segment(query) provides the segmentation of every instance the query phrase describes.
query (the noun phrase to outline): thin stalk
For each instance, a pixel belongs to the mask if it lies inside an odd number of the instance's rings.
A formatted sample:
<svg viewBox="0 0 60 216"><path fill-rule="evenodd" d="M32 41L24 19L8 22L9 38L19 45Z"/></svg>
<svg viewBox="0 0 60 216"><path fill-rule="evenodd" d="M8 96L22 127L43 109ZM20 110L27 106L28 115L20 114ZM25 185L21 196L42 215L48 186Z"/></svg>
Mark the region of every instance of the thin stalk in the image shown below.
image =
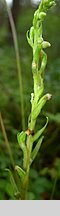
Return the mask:
<svg viewBox="0 0 60 216"><path fill-rule="evenodd" d="M5 140L6 146L8 150L11 162L11 163L14 169L14 160L12 154L12 153L9 142L7 136L5 128L2 117L1 112L0 113L0 121L1 127L3 134Z"/></svg>
<svg viewBox="0 0 60 216"><path fill-rule="evenodd" d="M50 200L53 200L53 198L55 191L57 181L58 177L57 175L54 181L53 187L51 195Z"/></svg>
<svg viewBox="0 0 60 216"><path fill-rule="evenodd" d="M21 107L22 121L22 129L25 130L25 121L24 108L24 104L23 91L22 76L21 69L20 60L19 53L19 49L17 39L16 31L14 22L11 11L10 7L8 5L6 0L4 0L6 4L8 15L11 27L13 38L14 45L16 57L17 67L18 75L19 85L20 99Z"/></svg>

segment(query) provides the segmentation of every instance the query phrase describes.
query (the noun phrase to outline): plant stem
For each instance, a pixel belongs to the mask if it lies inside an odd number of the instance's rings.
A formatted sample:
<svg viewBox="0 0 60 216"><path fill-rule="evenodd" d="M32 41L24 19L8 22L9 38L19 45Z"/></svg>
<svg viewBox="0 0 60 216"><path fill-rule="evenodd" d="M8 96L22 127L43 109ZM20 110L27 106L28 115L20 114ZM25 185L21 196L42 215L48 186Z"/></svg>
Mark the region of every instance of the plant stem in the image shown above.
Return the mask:
<svg viewBox="0 0 60 216"><path fill-rule="evenodd" d="M27 196L28 187L29 179L30 163L31 150L32 142L31 144L31 139L28 135L27 142L27 158L25 162L25 168L24 166L26 174L26 175L22 183L21 188L21 200L27 200L28 199ZM30 148L29 149L29 147L30 147Z"/></svg>
<svg viewBox="0 0 60 216"><path fill-rule="evenodd" d="M14 22L11 11L10 7L8 5L6 0L4 0L6 4L7 8L8 15L11 27L13 38L14 45L15 49L16 58L17 66L18 75L19 85L20 99L21 107L22 123L22 129L25 130L25 120L24 109L24 105L23 90L22 78L21 67L20 62L19 51L17 39L16 31Z"/></svg>
<svg viewBox="0 0 60 216"><path fill-rule="evenodd" d="M2 117L1 112L0 113L0 122L2 130L4 137L7 149L8 149L9 154L11 162L11 163L14 169L14 163L15 165L14 161L11 150L9 142L7 136L5 128Z"/></svg>
<svg viewBox="0 0 60 216"><path fill-rule="evenodd" d="M21 186L21 198L19 199L23 200L27 200L28 199L27 195L28 187L29 175L27 173L26 176Z"/></svg>
<svg viewBox="0 0 60 216"><path fill-rule="evenodd" d="M51 195L50 200L53 200L53 197L55 190L58 177L57 175L54 181L53 187Z"/></svg>

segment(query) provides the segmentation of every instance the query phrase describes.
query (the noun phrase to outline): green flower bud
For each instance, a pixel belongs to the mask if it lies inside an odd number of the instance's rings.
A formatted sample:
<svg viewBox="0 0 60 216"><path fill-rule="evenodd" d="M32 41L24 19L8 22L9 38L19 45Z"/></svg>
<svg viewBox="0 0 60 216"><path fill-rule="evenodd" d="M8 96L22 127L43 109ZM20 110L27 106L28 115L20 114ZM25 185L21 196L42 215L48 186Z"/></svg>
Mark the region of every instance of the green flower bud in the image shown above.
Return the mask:
<svg viewBox="0 0 60 216"><path fill-rule="evenodd" d="M45 104L46 102L47 101L51 99L51 94L47 94L43 96L37 104L35 108L32 113L32 119L36 119L37 118L41 111L41 110Z"/></svg>
<svg viewBox="0 0 60 216"><path fill-rule="evenodd" d="M49 7L55 6L57 4L53 1L49 3Z"/></svg>
<svg viewBox="0 0 60 216"><path fill-rule="evenodd" d="M55 5L55 2L52 0L42 0L41 3L41 5L39 7L39 11L42 9L44 12L51 7Z"/></svg>
<svg viewBox="0 0 60 216"><path fill-rule="evenodd" d="M39 14L39 18L42 22L46 16L46 13L44 12L40 12Z"/></svg>
<svg viewBox="0 0 60 216"><path fill-rule="evenodd" d="M47 41L43 41L42 46L42 48L46 48L51 46L52 45L48 42Z"/></svg>

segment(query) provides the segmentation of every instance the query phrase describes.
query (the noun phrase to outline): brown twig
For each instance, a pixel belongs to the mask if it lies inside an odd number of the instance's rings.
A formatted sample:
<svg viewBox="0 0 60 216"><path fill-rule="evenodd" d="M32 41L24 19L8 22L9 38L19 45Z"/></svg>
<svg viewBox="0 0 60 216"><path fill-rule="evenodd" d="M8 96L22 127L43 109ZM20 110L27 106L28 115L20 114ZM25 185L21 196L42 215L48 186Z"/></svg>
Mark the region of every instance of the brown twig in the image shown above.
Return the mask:
<svg viewBox="0 0 60 216"><path fill-rule="evenodd" d="M0 121L1 127L5 141L6 146L8 150L11 161L11 162L13 166L14 169L14 161L11 150L9 142L7 136L5 128L2 117L1 112L0 113Z"/></svg>
<svg viewBox="0 0 60 216"><path fill-rule="evenodd" d="M22 78L21 67L20 63L19 50L17 39L16 31L14 21L13 19L11 10L9 6L8 5L6 0L4 0L6 5L9 19L11 27L13 39L15 51L16 57L17 66L18 76L19 84L20 98L21 107L22 121L22 129L25 130L25 121L24 108L24 104L23 91Z"/></svg>

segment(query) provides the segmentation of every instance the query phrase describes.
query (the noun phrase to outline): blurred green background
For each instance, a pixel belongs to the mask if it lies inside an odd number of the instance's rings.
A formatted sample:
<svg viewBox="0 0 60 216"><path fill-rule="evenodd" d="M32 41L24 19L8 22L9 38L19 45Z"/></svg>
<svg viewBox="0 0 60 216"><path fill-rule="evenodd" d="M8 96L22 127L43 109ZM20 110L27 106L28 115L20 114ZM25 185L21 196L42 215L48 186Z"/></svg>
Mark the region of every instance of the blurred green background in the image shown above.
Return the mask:
<svg viewBox="0 0 60 216"><path fill-rule="evenodd" d="M44 133L45 137L40 150L32 166L30 173L29 191L28 193L29 199L33 199L37 200L44 199L42 200L49 199L60 199L60 1L56 0L56 5L54 8L50 9L46 18L43 25L43 33L44 39L51 43L51 47L45 50L48 56L48 61L46 69L44 84L45 86L45 93L48 92L52 94L52 99L46 105L42 111L38 119L36 129L40 128L44 125L45 121L46 114L49 118L49 123ZM18 165L22 165L22 153L17 142L17 132L22 130L21 112L21 108L19 90L19 83L17 69L16 58L11 29L8 16L6 7L3 2L0 0L0 110L5 128L15 163ZM18 0L14 0L11 5L12 11L13 16L16 28L18 44L19 48L20 62L22 74L23 89L24 103L25 121L26 125L25 127L27 130L27 122L30 111L30 96L33 91L33 83L31 67L32 57L32 51L27 42L26 36L26 32L32 25L33 14L36 9L38 5L33 3L29 0L22 1ZM5 169L7 168L12 169L12 166L7 147L4 138L1 127L0 126L0 200L13 199L12 186L11 186L8 174ZM0 125L1 126L1 121Z"/></svg>

